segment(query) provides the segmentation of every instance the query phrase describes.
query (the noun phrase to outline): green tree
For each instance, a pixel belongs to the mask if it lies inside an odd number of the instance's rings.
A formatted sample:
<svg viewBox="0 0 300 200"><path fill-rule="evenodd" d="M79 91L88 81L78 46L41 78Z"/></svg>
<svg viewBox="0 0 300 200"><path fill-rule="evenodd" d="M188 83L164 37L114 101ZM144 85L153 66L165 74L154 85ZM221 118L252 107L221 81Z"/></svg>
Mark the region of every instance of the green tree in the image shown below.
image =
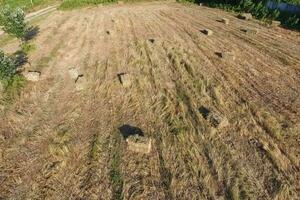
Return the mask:
<svg viewBox="0 0 300 200"><path fill-rule="evenodd" d="M5 6L3 6L0 10L0 25L4 31L10 35L14 36L21 40L23 42L25 39L26 34L27 30L27 26L25 22L25 14L23 10L19 8L14 9L7 5Z"/></svg>
<svg viewBox="0 0 300 200"><path fill-rule="evenodd" d="M6 55L5 54L1 49L0 52L0 80L7 80L13 77L16 72L17 66L13 60L13 59Z"/></svg>

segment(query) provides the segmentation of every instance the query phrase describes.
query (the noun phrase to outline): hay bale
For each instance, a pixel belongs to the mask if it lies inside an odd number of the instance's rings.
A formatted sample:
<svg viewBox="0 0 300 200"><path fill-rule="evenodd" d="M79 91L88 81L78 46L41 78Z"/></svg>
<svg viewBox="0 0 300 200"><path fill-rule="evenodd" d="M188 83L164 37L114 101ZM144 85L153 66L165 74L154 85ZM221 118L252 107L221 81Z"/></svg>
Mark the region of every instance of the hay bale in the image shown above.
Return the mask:
<svg viewBox="0 0 300 200"><path fill-rule="evenodd" d="M229 125L229 123L226 117L221 115L221 114L206 107L202 106L198 109L201 114L205 120L206 120L215 128L221 128L225 127Z"/></svg>
<svg viewBox="0 0 300 200"><path fill-rule="evenodd" d="M240 19L247 20L251 20L253 18L251 13L241 13L243 14L239 14L238 17Z"/></svg>
<svg viewBox="0 0 300 200"><path fill-rule="evenodd" d="M25 73L24 77L29 81L35 81L33 82L38 81L39 81L41 73L42 72L36 71L27 71L29 72Z"/></svg>
<svg viewBox="0 0 300 200"><path fill-rule="evenodd" d="M76 86L76 90L78 91L82 90L86 88L87 82L84 76L82 74L80 77L79 75L75 82Z"/></svg>
<svg viewBox="0 0 300 200"><path fill-rule="evenodd" d="M151 152L151 139L147 138L148 137L141 136L137 134L129 136L126 140L128 147L128 149L135 152L147 154Z"/></svg>
<svg viewBox="0 0 300 200"><path fill-rule="evenodd" d="M221 128L225 127L229 125L229 123L226 117L216 112L210 112L207 119L211 124L213 127L217 128Z"/></svg>
<svg viewBox="0 0 300 200"><path fill-rule="evenodd" d="M254 35L258 33L258 29L252 29L246 28L248 29L242 29L242 31L249 35Z"/></svg>
<svg viewBox="0 0 300 200"><path fill-rule="evenodd" d="M132 83L131 80L131 76L127 73L120 73L117 75L120 83L125 87L130 87Z"/></svg>
<svg viewBox="0 0 300 200"><path fill-rule="evenodd" d="M230 20L226 18L222 18L220 21L225 24L228 25L230 21Z"/></svg>
<svg viewBox="0 0 300 200"><path fill-rule="evenodd" d="M78 69L74 67L72 67L68 69L69 74L70 78L75 80L81 75L83 74L80 74Z"/></svg>
<svg viewBox="0 0 300 200"><path fill-rule="evenodd" d="M281 22L279 21L273 20L271 23L272 28L273 27L276 27L281 25Z"/></svg>
<svg viewBox="0 0 300 200"><path fill-rule="evenodd" d="M218 56L226 60L230 60L234 61L235 59L235 54L232 52L224 51L226 52L221 52L216 54L220 55Z"/></svg>
<svg viewBox="0 0 300 200"><path fill-rule="evenodd" d="M213 35L213 31L209 29L206 29L202 30L202 32L203 33L209 36Z"/></svg>

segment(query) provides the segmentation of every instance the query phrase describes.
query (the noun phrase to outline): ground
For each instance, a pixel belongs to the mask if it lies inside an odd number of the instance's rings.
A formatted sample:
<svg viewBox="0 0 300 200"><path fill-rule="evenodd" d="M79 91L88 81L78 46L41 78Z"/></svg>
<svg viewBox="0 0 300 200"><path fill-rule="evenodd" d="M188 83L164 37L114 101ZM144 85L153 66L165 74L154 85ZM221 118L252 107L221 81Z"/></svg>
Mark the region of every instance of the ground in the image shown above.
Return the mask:
<svg viewBox="0 0 300 200"><path fill-rule="evenodd" d="M30 53L26 70L41 71L39 82L28 82L17 99L1 106L0 121L0 199L181 199L299 199L300 133L300 33L277 27L267 27L254 20L248 21L237 19L234 14L211 8L167 2L152 2L131 4L102 6L70 11L55 11L39 22L39 33L32 42L36 48ZM141 130L146 137L151 138L152 148L149 155L130 151L120 131L123 125ZM78 69L83 75L85 82L79 83L70 78L69 68ZM213 113L226 123L218 127L218 120L210 120ZM257 34L245 33L243 29L258 29ZM121 73L126 73L126 82L121 83L119 79ZM218 20L225 17L231 22L227 26ZM213 30L213 35L204 35L203 29ZM17 46L12 43L3 48L8 50ZM223 52L230 52L233 56L221 57ZM78 84L83 87L78 91Z"/></svg>

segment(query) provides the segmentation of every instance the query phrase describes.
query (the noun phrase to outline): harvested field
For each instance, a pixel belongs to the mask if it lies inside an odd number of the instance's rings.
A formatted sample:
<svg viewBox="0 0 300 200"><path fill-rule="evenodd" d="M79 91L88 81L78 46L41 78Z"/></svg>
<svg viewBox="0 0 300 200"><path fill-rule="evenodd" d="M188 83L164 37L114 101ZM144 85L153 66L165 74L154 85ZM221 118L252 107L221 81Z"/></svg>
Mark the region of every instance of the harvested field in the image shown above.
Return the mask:
<svg viewBox="0 0 300 200"><path fill-rule="evenodd" d="M168 2L145 3L103 6L70 11L55 11L39 23L40 32L33 42L36 48L30 55L27 70L41 72L38 82L27 82L19 97L11 103L0 107L0 199L152 199L299 199L300 147L300 33L276 27L268 28L253 20L247 21L239 19L232 14L215 9ZM123 126L134 127L131 131L152 139L151 152L143 154L128 150L125 136L119 131ZM245 34L244 29L259 30L256 34ZM204 28L213 31L212 35L202 34ZM220 21L223 17L231 21L228 26ZM70 69L77 72L77 77L70 77ZM10 49L14 44L7 44L4 48Z"/></svg>

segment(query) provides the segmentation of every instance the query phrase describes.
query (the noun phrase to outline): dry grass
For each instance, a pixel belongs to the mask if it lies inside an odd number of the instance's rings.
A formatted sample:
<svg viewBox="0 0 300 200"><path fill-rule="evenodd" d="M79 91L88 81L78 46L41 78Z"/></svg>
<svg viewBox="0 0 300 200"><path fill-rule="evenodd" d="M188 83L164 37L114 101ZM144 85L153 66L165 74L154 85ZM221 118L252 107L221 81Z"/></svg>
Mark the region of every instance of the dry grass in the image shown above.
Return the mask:
<svg viewBox="0 0 300 200"><path fill-rule="evenodd" d="M64 12L58 11L49 15L45 21L39 21L40 33L34 41L35 49L29 56L31 67L42 71L41 81L34 83L28 82L17 99L6 106L0 117L0 197L6 199L17 198L28 199L296 199L299 195L299 109L294 99L300 89L299 68L299 38L296 33L279 28L268 29L252 21L241 21L227 13L218 10L174 3L154 2L128 5L115 5ZM152 140L152 151L148 154L141 154L128 150L125 139L118 129L125 124L140 128L146 136ZM87 81L85 89L77 92L76 85L67 72L70 67L80 68ZM208 113L216 113L228 120L227 126L215 126L200 108L204 107ZM231 51L235 52L236 60L225 60L217 56L216 52ZM240 27L260 28L259 34L250 36L241 32ZM131 84L126 87L120 83L117 74L126 73ZM208 37L199 31L206 28L213 30L214 34ZM216 22L221 16L230 19L230 25Z"/></svg>

